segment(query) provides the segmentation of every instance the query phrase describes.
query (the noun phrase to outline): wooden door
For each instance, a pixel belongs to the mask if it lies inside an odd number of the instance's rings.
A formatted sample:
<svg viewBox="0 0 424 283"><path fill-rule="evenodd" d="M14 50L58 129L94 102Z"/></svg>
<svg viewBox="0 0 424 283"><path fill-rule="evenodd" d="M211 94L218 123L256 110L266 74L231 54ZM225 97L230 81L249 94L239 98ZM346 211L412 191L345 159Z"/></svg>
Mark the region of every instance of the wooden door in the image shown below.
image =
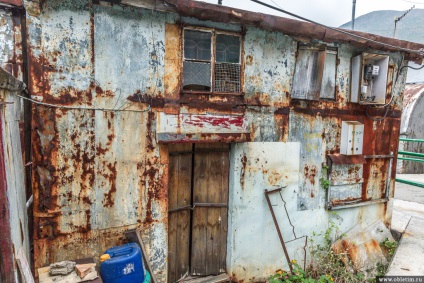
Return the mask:
<svg viewBox="0 0 424 283"><path fill-rule="evenodd" d="M212 275L224 273L226 269L226 260L228 207L229 149L229 144L199 144L193 145L185 144L169 145L169 180L168 259L168 282L175 282L185 275Z"/></svg>
<svg viewBox="0 0 424 283"><path fill-rule="evenodd" d="M195 146L194 159L193 186L193 206L192 239L191 262L191 275L214 275L226 272L227 225L228 215L228 210L227 206L228 200L229 157L229 149L228 144L199 144Z"/></svg>

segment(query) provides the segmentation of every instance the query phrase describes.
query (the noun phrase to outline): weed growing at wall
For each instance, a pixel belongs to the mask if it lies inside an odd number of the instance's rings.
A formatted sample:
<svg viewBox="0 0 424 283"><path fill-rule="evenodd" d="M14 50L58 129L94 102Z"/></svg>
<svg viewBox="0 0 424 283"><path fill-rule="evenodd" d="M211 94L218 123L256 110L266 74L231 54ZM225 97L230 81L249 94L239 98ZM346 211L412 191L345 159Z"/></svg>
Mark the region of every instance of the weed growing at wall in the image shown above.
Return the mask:
<svg viewBox="0 0 424 283"><path fill-rule="evenodd" d="M292 260L291 264L293 271L292 273L287 271L279 270L269 278L269 283L324 283L328 282L345 283L376 282L375 277L371 278L362 272L357 272L345 266L342 259L346 259L346 255L342 253L335 253L332 247L334 241L345 236L344 234L341 234L337 224L330 220L327 230L322 234L313 233L310 246L311 262L309 266L304 270L297 264L296 260ZM375 269L366 271L367 274L373 274L373 276L381 276L386 273L388 265L378 263ZM392 257L397 246L397 242L392 242L386 239L381 244L381 246L387 248L389 255ZM322 237L325 241L317 241L318 237Z"/></svg>
<svg viewBox="0 0 424 283"><path fill-rule="evenodd" d="M330 181L327 177L327 175L329 167L327 165L323 165L322 168L321 174L321 178L319 179L321 187L325 190L329 190L328 189L330 186Z"/></svg>

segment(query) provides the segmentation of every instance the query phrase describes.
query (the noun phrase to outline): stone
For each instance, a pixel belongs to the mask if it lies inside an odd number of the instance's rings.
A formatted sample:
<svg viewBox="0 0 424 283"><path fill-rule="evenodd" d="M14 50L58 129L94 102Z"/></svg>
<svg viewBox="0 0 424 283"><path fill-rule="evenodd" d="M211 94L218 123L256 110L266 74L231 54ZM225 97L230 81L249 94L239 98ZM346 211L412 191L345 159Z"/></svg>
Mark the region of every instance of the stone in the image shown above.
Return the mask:
<svg viewBox="0 0 424 283"><path fill-rule="evenodd" d="M66 275L70 273L74 270L76 263L72 261L60 261L62 262L58 262L51 264L50 265L50 269L49 273L52 275Z"/></svg>

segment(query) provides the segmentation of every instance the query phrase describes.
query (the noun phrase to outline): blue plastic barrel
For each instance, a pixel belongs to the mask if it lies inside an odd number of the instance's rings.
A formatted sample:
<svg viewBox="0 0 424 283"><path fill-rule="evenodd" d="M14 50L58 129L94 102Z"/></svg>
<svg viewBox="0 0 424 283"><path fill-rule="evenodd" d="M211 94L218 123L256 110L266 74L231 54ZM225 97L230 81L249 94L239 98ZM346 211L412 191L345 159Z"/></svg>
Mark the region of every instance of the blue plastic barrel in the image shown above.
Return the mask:
<svg viewBox="0 0 424 283"><path fill-rule="evenodd" d="M143 266L143 262L140 248L138 244L134 243L131 243L120 246L117 246L106 250L105 254L109 254L110 258L100 263L100 273L102 280L106 283L137 283L135 282L143 283L145 278L145 271Z"/></svg>

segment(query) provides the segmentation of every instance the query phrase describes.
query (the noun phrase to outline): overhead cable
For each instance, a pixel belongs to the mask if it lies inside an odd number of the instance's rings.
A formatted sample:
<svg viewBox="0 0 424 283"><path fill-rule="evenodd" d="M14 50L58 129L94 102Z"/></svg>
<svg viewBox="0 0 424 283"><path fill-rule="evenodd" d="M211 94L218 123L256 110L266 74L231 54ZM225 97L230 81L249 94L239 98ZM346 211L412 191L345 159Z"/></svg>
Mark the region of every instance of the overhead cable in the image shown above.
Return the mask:
<svg viewBox="0 0 424 283"><path fill-rule="evenodd" d="M414 50L397 46L385 43L378 41L362 36L343 30L336 28L331 27L317 22L298 15L288 11L271 5L258 0L251 0L251 1L264 6L275 10L289 15L307 22L309 22L334 31L348 35L352 37L364 40L383 46L391 48L397 50L411 53L415 53L423 57L424 53L424 49Z"/></svg>

